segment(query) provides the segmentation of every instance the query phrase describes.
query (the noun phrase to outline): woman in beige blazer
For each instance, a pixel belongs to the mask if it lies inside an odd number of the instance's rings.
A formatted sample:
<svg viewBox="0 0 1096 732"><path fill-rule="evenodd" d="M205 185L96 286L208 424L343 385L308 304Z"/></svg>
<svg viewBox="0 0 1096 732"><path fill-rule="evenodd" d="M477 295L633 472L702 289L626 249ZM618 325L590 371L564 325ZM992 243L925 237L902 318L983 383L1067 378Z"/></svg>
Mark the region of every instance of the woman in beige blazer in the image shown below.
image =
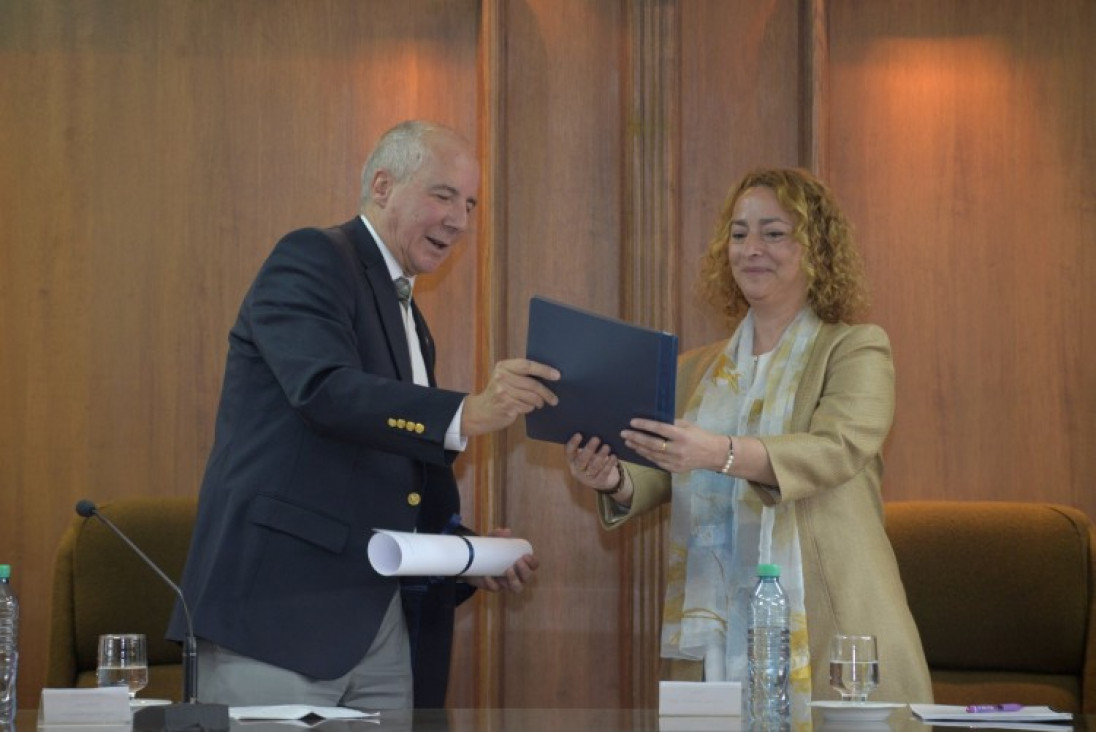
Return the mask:
<svg viewBox="0 0 1096 732"><path fill-rule="evenodd" d="M792 709L797 728L809 714L810 699L837 699L828 679L828 647L834 632L870 634L878 637L881 679L872 701L932 702L931 684L918 632L910 613L893 552L884 530L881 491L883 445L894 418L894 375L889 339L879 326L847 324L866 304L862 267L846 221L828 188L805 170L760 170L747 175L729 194L702 267L701 288L723 315L740 321L732 338L681 355L677 385L678 418L673 425L636 418L623 434L626 444L659 468L621 463L597 437L575 436L565 447L571 474L598 493L602 523L610 528L672 500L667 597L663 614L662 651L665 677L744 681L745 609L758 561L780 564L792 611Z"/></svg>

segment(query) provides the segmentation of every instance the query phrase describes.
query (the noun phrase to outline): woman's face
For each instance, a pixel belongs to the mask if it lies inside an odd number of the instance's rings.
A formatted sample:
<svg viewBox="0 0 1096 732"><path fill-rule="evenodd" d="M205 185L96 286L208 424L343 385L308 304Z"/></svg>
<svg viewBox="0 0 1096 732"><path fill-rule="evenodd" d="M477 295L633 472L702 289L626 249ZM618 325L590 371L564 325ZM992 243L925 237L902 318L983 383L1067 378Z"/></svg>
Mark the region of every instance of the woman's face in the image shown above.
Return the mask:
<svg viewBox="0 0 1096 732"><path fill-rule="evenodd" d="M793 237L793 218L780 204L772 188L756 187L747 190L737 201L733 211L728 247L731 267L735 280L751 307L759 309L789 310L797 311L806 303L808 283L801 263L804 249Z"/></svg>

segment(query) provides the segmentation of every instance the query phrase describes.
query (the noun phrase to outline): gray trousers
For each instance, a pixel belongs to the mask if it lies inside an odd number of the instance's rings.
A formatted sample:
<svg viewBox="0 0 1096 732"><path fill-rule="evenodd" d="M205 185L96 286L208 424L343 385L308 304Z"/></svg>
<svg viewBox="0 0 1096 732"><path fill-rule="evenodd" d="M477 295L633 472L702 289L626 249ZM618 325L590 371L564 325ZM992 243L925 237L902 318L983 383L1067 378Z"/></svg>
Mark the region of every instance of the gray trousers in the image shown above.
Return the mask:
<svg viewBox="0 0 1096 732"><path fill-rule="evenodd" d="M333 680L318 680L238 654L204 640L198 642L198 696L201 702L226 704L231 707L300 704L329 707L340 706L366 710L412 709L413 703L413 687L408 633L398 590L390 603L375 640L361 661L345 675Z"/></svg>

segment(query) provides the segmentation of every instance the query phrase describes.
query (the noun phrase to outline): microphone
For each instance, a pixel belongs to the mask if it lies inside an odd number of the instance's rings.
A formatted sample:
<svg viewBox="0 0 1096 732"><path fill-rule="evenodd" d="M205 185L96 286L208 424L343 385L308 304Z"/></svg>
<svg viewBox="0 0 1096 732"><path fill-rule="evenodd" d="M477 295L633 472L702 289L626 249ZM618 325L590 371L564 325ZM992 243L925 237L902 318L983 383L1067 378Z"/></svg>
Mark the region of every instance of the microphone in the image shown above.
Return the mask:
<svg viewBox="0 0 1096 732"><path fill-rule="evenodd" d="M186 634L182 656L184 680L183 687L183 703L145 707L136 711L134 715L134 729L138 732L181 732L200 729L215 732L227 731L230 725L228 707L222 704L199 704L197 697L197 641L193 628L190 612L183 593L174 581L111 521L100 512L94 502L83 498L75 506L76 513L85 519L93 516L105 525L126 544L171 588L180 601L186 623Z"/></svg>

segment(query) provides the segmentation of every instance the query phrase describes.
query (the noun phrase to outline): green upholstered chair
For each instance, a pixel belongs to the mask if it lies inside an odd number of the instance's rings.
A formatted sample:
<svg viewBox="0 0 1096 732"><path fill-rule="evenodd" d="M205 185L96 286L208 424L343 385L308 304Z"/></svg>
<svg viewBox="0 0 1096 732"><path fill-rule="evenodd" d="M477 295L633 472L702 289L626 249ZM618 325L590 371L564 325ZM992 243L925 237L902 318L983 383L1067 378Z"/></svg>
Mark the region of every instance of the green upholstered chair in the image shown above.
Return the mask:
<svg viewBox="0 0 1096 732"><path fill-rule="evenodd" d="M1090 520L1076 508L1042 503L934 501L887 503L885 525L895 551L911 610L919 629L931 673L937 704L1009 703L1044 705L1073 712L1096 713L1096 534ZM881 673L886 673L886 659L881 659Z"/></svg>
<svg viewBox="0 0 1096 732"><path fill-rule="evenodd" d="M60 542L54 566L46 687L53 688L96 686L97 639L101 633L120 632L144 633L148 638L149 682L138 698L160 698L181 701L183 686L180 645L163 638L176 595L127 545L97 519L76 517ZM180 579L196 515L196 498L150 497L121 498L99 506L100 513L110 519L176 583Z"/></svg>

